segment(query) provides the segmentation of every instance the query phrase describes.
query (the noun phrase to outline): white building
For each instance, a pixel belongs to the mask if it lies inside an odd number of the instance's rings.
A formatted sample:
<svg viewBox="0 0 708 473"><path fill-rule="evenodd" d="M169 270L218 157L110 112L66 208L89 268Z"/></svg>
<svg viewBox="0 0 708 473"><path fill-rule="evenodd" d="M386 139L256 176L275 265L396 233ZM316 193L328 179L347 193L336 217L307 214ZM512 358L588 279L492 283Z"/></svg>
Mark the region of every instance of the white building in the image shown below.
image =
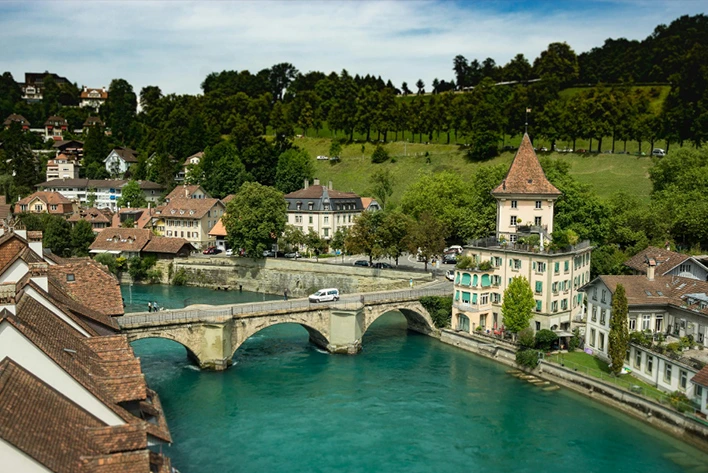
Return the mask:
<svg viewBox="0 0 708 473"><path fill-rule="evenodd" d="M570 336L573 324L582 321L583 300L578 288L589 281L592 246L587 242L562 246L554 245L550 236L553 231L554 202L562 193L548 181L538 160L528 135L524 135L522 142L504 180L491 194L497 199L497 223L495 236L477 241L464 247L463 255L471 257L474 263L472 268L456 270L452 318L452 328L467 332L476 330L497 331L503 328L501 309L504 292L514 277L523 276L529 281L536 303L531 327L536 330L549 329L564 337Z"/></svg>
<svg viewBox="0 0 708 473"><path fill-rule="evenodd" d="M107 208L114 211L118 208L117 201L121 196L122 189L130 180L100 180L78 179L54 179L38 184L38 189L58 192L68 199L78 202L83 206L95 207L99 209ZM159 184L148 181L137 181L143 192L145 198L149 203L157 204L164 188Z"/></svg>
<svg viewBox="0 0 708 473"><path fill-rule="evenodd" d="M108 93L105 87L100 88L89 88L84 86L82 91L80 95L80 101L79 106L83 108L89 108L93 109L97 111L100 107L100 106L104 104L108 97Z"/></svg>
<svg viewBox="0 0 708 473"><path fill-rule="evenodd" d="M361 197L356 194L337 191L332 188L332 182L327 186L320 185L317 178L311 187L306 179L303 189L284 195L287 203L288 223L298 228L306 235L311 229L324 239L330 239L339 228L349 228L354 225L357 216L363 212L364 208ZM378 203L374 200L368 203L368 210L380 210Z"/></svg>
<svg viewBox="0 0 708 473"><path fill-rule="evenodd" d="M129 166L138 162L137 152L131 148L125 147L117 147L112 150L104 160L106 170L113 176L121 176L131 167Z"/></svg>
<svg viewBox="0 0 708 473"><path fill-rule="evenodd" d="M47 160L46 180L49 181L56 179L79 179L79 170L80 166L77 162L63 154L59 154L53 159Z"/></svg>

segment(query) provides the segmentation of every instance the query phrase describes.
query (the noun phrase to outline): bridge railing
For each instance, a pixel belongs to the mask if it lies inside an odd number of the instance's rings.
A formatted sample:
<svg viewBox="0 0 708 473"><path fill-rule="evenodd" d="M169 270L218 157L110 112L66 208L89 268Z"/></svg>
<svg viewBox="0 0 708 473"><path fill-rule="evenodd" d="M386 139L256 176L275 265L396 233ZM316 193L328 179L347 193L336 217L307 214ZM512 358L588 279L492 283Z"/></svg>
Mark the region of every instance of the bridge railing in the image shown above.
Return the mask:
<svg viewBox="0 0 708 473"><path fill-rule="evenodd" d="M425 296L433 296L450 295L452 290L448 287L432 287L412 290L399 290L374 293L364 293L356 295L343 295L339 301L324 303L313 303L306 299L293 299L286 301L274 301L217 306L212 308L196 309L180 309L133 315L126 315L116 319L119 325L124 328L147 325L160 325L180 322L185 323L238 317L267 312L297 311L330 308L344 310L356 310L363 305L390 302L409 302Z"/></svg>

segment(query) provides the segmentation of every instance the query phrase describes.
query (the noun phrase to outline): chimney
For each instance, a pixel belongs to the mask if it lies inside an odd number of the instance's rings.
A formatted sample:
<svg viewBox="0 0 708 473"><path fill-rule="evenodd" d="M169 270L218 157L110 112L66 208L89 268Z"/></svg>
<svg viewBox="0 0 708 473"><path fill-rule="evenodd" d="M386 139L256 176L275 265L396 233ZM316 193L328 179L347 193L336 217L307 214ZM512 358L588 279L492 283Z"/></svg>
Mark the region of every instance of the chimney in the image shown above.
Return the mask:
<svg viewBox="0 0 708 473"><path fill-rule="evenodd" d="M320 182L318 178L315 178L314 181L313 185L320 185Z"/></svg>
<svg viewBox="0 0 708 473"><path fill-rule="evenodd" d="M27 231L27 240L29 244L30 249L37 254L41 258L43 258L43 248L42 239L43 235L41 231Z"/></svg>
<svg viewBox="0 0 708 473"><path fill-rule="evenodd" d="M656 262L652 259L648 261L647 272L647 279L650 281L654 281L655 275L655 270Z"/></svg>
<svg viewBox="0 0 708 473"><path fill-rule="evenodd" d="M37 263L29 263L30 279L43 289L46 292L48 292L48 277L47 279L48 266L46 262L41 262Z"/></svg>
<svg viewBox="0 0 708 473"><path fill-rule="evenodd" d="M328 183L328 188L329 190L333 190L333 184L332 180L329 180Z"/></svg>
<svg viewBox="0 0 708 473"><path fill-rule="evenodd" d="M307 179L304 179L304 189L305 189L309 188L309 179L305 178ZM18 199L19 201L19 198Z"/></svg>

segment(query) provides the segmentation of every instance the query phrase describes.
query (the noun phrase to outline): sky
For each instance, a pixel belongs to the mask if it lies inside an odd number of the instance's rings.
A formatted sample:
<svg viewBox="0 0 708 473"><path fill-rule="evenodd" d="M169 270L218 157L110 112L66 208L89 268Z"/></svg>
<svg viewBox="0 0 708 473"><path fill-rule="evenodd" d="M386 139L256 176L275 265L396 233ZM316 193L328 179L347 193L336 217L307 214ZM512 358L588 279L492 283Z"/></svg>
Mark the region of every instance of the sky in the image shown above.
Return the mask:
<svg viewBox="0 0 708 473"><path fill-rule="evenodd" d="M176 1L36 1L12 2L0 0L0 72L10 71L16 81L24 81L24 72L54 72L81 86L108 87L112 78L124 78L132 84L137 94L145 85L158 85L164 93L201 93L200 85L207 74L224 70L249 70L253 73L281 62L290 62L301 72L316 70L327 73L347 69L351 75L378 75L400 87L404 80L410 85L421 79L429 86L434 78L452 80L452 59L460 53L468 59L492 57L500 66L520 52L531 62L552 42L567 42L578 54L603 44L606 38L644 39L660 24L667 24L681 15L704 13L708 8L708 0L670 0L442 1L438 0L360 1Z"/></svg>

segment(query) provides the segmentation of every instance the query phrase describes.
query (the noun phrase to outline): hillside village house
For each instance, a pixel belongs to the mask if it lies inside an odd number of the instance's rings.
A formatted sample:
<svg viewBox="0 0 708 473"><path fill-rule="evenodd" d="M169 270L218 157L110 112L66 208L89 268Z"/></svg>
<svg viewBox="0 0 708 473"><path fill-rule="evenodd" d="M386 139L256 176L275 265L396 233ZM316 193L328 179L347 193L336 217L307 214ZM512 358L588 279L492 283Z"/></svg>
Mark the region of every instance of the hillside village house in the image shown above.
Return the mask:
<svg viewBox="0 0 708 473"><path fill-rule="evenodd" d="M14 213L47 213L67 217L71 215L78 210L78 205L74 202L57 192L38 191L20 200L15 204Z"/></svg>
<svg viewBox="0 0 708 473"><path fill-rule="evenodd" d="M160 259L170 259L176 257L185 257L195 250L194 246L183 238L169 238L155 235L151 230L134 228L109 228L102 231L88 249L92 255L107 253L127 258L154 255Z"/></svg>
<svg viewBox="0 0 708 473"><path fill-rule="evenodd" d="M100 88L89 88L85 86L80 94L80 99L79 106L82 108L90 108L97 111L106 101L108 97L108 93L105 87Z"/></svg>
<svg viewBox="0 0 708 473"><path fill-rule="evenodd" d="M110 227L113 216L108 209L87 208L89 209L81 208L67 219L74 226L79 220L87 220L91 225L94 233L98 233L104 229Z"/></svg>
<svg viewBox="0 0 708 473"><path fill-rule="evenodd" d="M201 186L197 185L179 185L174 188L164 199L165 203L169 203L173 199L177 199L181 198L186 199L199 199L212 198Z"/></svg>
<svg viewBox="0 0 708 473"><path fill-rule="evenodd" d="M630 332L641 331L653 337L660 334L669 340L673 337L677 340L681 337L690 336L701 346L708 347L708 282L690 278L667 275L655 276L656 262L650 261L645 269L646 275L599 276L580 289L587 295L587 319L585 331L585 346L591 350L595 356L608 361L610 322L612 315L612 303L616 288L620 284L625 288L628 304L628 327ZM690 398L706 399L703 387L690 382L702 367L689 355L675 356L631 343L625 365L635 376L667 392L682 391Z"/></svg>
<svg viewBox="0 0 708 473"><path fill-rule="evenodd" d="M50 181L54 179L79 179L79 171L80 167L78 163L71 158L63 154L59 154L53 159L47 160L46 175L46 181Z"/></svg>
<svg viewBox="0 0 708 473"><path fill-rule="evenodd" d="M116 212L112 214L111 227L123 227L127 220L132 220L134 228L145 229L153 229L153 222L159 218L161 207L153 207L149 206L148 208L121 208Z"/></svg>
<svg viewBox="0 0 708 473"><path fill-rule="evenodd" d="M83 157L83 142L76 140L61 140L59 141L55 141L52 145L52 149L56 151L56 155L64 154L64 155L78 163L79 163Z"/></svg>
<svg viewBox="0 0 708 473"><path fill-rule="evenodd" d="M225 206L219 199L209 198L171 198L169 203L159 209L159 214L153 223L154 231L158 234L167 237L175 237L184 238L196 247L201 248L214 245L216 239L209 235L209 231L214 227L224 213Z"/></svg>
<svg viewBox="0 0 708 473"><path fill-rule="evenodd" d="M112 176L117 176L122 175L129 169L130 165L138 162L137 152L131 148L125 147L115 147L104 160L106 169L110 174Z"/></svg>
<svg viewBox="0 0 708 473"><path fill-rule="evenodd" d="M25 81L22 83L18 83L22 91L22 99L30 103L39 101L43 99L44 80L47 76L51 76L57 85L68 84L72 84L67 78L46 71L41 73L33 73L29 72L25 73Z"/></svg>
<svg viewBox="0 0 708 473"><path fill-rule="evenodd" d="M455 270L452 328L470 333L476 330L497 331L503 328L501 309L504 292L514 277L523 276L529 281L536 303L531 327L536 330L551 329L563 338L571 336L572 324L582 322L583 297L578 288L590 280L591 245L585 242L560 248L552 245L551 236L553 230L554 202L561 195L560 191L547 180L529 138L526 133L505 178L492 192L497 201L497 223L495 236L477 241L464 247L463 254L472 258L476 268ZM538 236L538 244L529 244L526 239L533 235ZM481 263L489 263L491 268L484 270L476 267Z"/></svg>
<svg viewBox="0 0 708 473"><path fill-rule="evenodd" d="M98 117L96 116L90 116L84 121L83 126L84 130L85 129L89 127L97 126L104 127L105 125L103 121Z"/></svg>
<svg viewBox="0 0 708 473"><path fill-rule="evenodd" d="M4 120L3 124L6 129L9 128L12 123L15 122L19 123L24 131L30 130L30 124L28 120L24 116L16 114L11 114Z"/></svg>
<svg viewBox="0 0 708 473"><path fill-rule="evenodd" d="M646 274L649 261L653 261L655 264L654 271L657 276L677 276L701 280L704 281L708 280L708 267L701 261L695 257L671 251L668 247L663 249L651 246L638 253L624 263L624 265L630 268L633 274Z"/></svg>
<svg viewBox="0 0 708 473"><path fill-rule="evenodd" d="M68 199L79 202L83 206L92 205L99 209L109 208L113 211L117 211L117 201L121 196L121 189L130 181L124 180L100 180L78 179L55 179L50 181L46 181L37 185L38 189L58 192ZM137 181L146 200L150 203L157 204L164 188L159 184L148 181Z"/></svg>
<svg viewBox="0 0 708 473"><path fill-rule="evenodd" d="M319 180L315 179L314 184L310 185L308 180L305 180L303 189L284 195L287 205L288 223L298 228L306 235L311 230L315 231L320 237L329 240L339 228L352 228L356 219L364 210L362 198L356 194L334 190L330 180L327 186L320 185ZM369 210L380 210L378 203L374 200L368 203Z"/></svg>
<svg viewBox="0 0 708 473"><path fill-rule="evenodd" d="M191 168L199 164L200 161L203 156L203 152L199 152L195 154L186 158L186 159L180 170L175 177L175 181L179 183L184 181L186 177L188 177Z"/></svg>
<svg viewBox="0 0 708 473"><path fill-rule="evenodd" d="M55 141L59 141L63 140L63 134L68 128L68 123L66 119L62 117L58 116L51 116L44 122L44 133L45 141L53 140Z"/></svg>
<svg viewBox="0 0 708 473"><path fill-rule="evenodd" d="M172 441L158 395L147 386L138 360L113 317L124 315L119 283L103 266L89 259L44 258L41 232L30 232L5 225L0 234L0 279L1 283L0 312L0 447L3 471L24 472L55 471L108 471L125 471L170 473L169 459L149 449Z"/></svg>

